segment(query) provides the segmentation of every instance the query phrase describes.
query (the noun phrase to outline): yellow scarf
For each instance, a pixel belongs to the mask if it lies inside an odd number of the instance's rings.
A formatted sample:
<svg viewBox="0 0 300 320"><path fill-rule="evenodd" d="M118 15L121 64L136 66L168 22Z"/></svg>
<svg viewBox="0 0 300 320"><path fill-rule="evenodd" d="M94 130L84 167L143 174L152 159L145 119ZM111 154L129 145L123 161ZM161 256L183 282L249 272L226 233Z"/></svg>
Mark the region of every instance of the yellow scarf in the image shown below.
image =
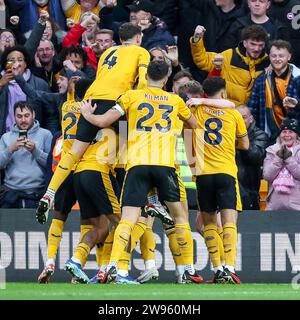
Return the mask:
<svg viewBox="0 0 300 320"><path fill-rule="evenodd" d="M274 93L274 88L273 90L271 82L271 78L272 77L268 76L265 81L265 88L266 104L266 108L272 109L272 111L273 117L278 128L279 128L281 123L285 116L283 112L282 108L280 105L276 104ZM286 93L289 82L290 81L291 73L289 73L287 77L284 79L275 76L275 82L278 93L281 100L282 100L286 97ZM285 109L287 113L287 108L285 108Z"/></svg>

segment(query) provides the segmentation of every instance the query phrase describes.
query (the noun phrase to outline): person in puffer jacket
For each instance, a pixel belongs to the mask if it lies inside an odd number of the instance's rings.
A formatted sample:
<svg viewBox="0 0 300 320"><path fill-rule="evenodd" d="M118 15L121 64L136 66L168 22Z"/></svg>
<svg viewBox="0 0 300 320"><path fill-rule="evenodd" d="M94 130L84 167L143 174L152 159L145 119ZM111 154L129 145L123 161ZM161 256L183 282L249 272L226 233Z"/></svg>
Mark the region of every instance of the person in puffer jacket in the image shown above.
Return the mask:
<svg viewBox="0 0 300 320"><path fill-rule="evenodd" d="M280 133L275 144L267 148L266 152L267 152L263 167L263 178L269 182L269 190L267 200L268 204L266 210L300 210L300 133L299 122L295 119L285 118L280 127Z"/></svg>
<svg viewBox="0 0 300 320"><path fill-rule="evenodd" d="M269 64L268 56L264 50L265 45L268 36L263 27L256 25L252 25L243 29L242 40L238 47L226 50L221 53L224 59L220 76L226 80L227 98L237 105L246 104L250 96L255 80L265 69ZM200 25L196 27L194 35L190 40L191 50L194 62L198 68L204 71L209 72L214 69L213 59L217 52L207 52L203 41L203 37L206 30L204 27Z"/></svg>

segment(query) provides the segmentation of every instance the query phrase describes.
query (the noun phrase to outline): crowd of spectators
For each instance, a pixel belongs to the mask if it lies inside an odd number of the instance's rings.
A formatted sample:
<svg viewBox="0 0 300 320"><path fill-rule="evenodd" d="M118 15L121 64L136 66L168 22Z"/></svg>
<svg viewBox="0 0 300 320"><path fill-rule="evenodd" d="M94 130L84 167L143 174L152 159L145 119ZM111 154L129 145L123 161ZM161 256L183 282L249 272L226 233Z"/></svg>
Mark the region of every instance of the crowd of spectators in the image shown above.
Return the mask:
<svg viewBox="0 0 300 320"><path fill-rule="evenodd" d="M250 140L249 151L239 151L236 156L239 169L239 179L244 209L259 209L259 185L263 176L269 183L269 209L282 209L277 200L287 198L300 199L298 183L299 177L297 167L300 163L300 155L298 151L300 96L300 0L103 0L0 0L0 166L1 174L0 207L34 207L36 201L46 186L46 159L50 151L51 137L60 131L61 106L67 99L69 83L77 79L95 80L98 60L106 49L119 44L118 29L121 23L129 21L141 27L143 33L142 46L150 52L152 59L166 60L170 67L170 77L165 89L178 93L180 86L190 81L202 82L207 76L218 75L226 79L228 98L233 101L245 120ZM284 176L288 176L291 184L288 188L291 193L283 192L276 184ZM291 209L299 209L299 201Z"/></svg>

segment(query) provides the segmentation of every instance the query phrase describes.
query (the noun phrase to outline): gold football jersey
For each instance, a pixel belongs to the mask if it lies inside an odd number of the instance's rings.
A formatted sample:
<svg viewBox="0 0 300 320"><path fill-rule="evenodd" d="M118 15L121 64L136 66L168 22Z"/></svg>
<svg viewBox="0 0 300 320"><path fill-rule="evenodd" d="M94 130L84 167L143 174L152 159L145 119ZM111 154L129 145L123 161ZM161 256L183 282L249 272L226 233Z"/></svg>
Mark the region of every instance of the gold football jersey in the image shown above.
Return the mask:
<svg viewBox="0 0 300 320"><path fill-rule="evenodd" d="M154 165L174 167L176 158L176 139L181 130L178 125L178 116L183 120L189 119L191 115L189 108L185 104L183 100L178 96L167 92L159 88L151 87L139 90L129 90L116 101L121 106L127 115L128 123L128 142L127 169L137 165Z"/></svg>
<svg viewBox="0 0 300 320"><path fill-rule="evenodd" d="M124 46L126 45L122 45L109 48L102 54L98 64L98 68L96 78L86 93L85 98L87 100L90 96L92 99L111 100L116 100L128 90L133 88L138 78L138 88L146 87L146 73L148 64L150 60L150 54L144 48L134 45Z"/></svg>
<svg viewBox="0 0 300 320"><path fill-rule="evenodd" d="M228 174L236 178L237 176L237 168L235 160L236 138L248 135L245 123L240 113L234 109L223 109L207 106L202 106L194 109L194 115L198 122L199 129L194 129L193 142L194 153L196 157L196 175L213 174L221 173Z"/></svg>

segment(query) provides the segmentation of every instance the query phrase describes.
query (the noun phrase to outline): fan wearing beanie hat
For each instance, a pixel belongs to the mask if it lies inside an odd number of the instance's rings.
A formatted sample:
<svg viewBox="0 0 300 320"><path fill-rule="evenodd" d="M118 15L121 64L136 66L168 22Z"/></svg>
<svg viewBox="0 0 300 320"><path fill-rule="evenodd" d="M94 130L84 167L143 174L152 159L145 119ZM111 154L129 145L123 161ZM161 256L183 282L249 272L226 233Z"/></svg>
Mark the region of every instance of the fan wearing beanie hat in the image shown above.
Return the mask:
<svg viewBox="0 0 300 320"><path fill-rule="evenodd" d="M294 131L299 137L300 135L300 131L299 124L297 120L292 118L285 118L282 122L280 128L280 133L284 130L289 130Z"/></svg>
<svg viewBox="0 0 300 320"><path fill-rule="evenodd" d="M266 157L263 166L263 178L268 181L269 189L268 193L266 210L300 210L300 144L299 135L300 133L299 124L297 120L293 118L284 118L280 127L280 133L278 138L276 144L269 146L266 150Z"/></svg>
<svg viewBox="0 0 300 320"><path fill-rule="evenodd" d="M137 0L132 3L132 4L127 6L128 9L133 12L143 11L151 14L152 16L154 13L154 6L152 2L148 0Z"/></svg>
<svg viewBox="0 0 300 320"><path fill-rule="evenodd" d="M131 4L126 6L130 13L130 22L134 23L140 27L143 33L143 37L141 46L148 51L155 47L165 48L168 46L175 46L175 40L171 33L167 30L165 23L154 15L159 11L158 4L147 0L136 0Z"/></svg>
<svg viewBox="0 0 300 320"><path fill-rule="evenodd" d="M292 155L292 151L288 148L292 148L299 138L300 133L299 130L299 125L297 120L295 119L289 118L285 118L282 122L280 128L280 130L279 139L281 143L281 147L276 153L278 157L285 161L288 158Z"/></svg>

